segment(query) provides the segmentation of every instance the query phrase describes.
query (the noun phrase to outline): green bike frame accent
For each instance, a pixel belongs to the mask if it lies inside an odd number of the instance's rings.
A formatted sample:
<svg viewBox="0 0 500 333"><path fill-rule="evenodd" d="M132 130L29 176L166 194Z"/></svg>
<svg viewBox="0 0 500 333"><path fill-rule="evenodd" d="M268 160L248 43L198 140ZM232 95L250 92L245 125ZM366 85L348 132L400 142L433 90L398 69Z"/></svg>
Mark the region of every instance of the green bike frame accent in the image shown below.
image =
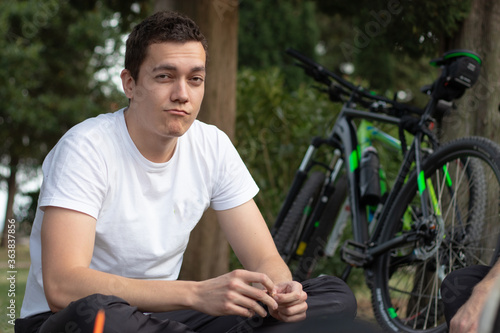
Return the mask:
<svg viewBox="0 0 500 333"><path fill-rule="evenodd" d="M429 188L429 192L432 204L433 204L434 210L436 216L441 216L441 213L439 203L436 194L434 190L434 186L433 186L430 178L428 178L427 181L427 187Z"/></svg>
<svg viewBox="0 0 500 333"><path fill-rule="evenodd" d="M444 164L443 169L446 181L447 186L450 187L452 186L452 182L451 178L447 169L447 166L445 165Z"/></svg>
<svg viewBox="0 0 500 333"><path fill-rule="evenodd" d="M418 185L418 187L420 196L422 196L422 193L425 191L426 187L424 172L422 171L421 171L418 176L418 181L417 179Z"/></svg>
<svg viewBox="0 0 500 333"><path fill-rule="evenodd" d="M357 132L359 145L358 144L359 158L354 165L358 168L361 154L361 152L368 147L371 146L373 141L377 141L387 146L396 150L401 150L401 141L376 128L371 121L365 119L361 119ZM417 183L420 196L428 189L431 201L436 215L440 216L441 214L439 204L434 187L429 178L426 183L424 172L422 171L418 174ZM403 230L410 230L413 222L412 212L408 211L403 215ZM380 176L381 188L381 195L387 190L387 185L385 181L384 170L380 167L381 178ZM447 185L451 187L452 182L446 166L443 167ZM354 151L350 160L354 160ZM351 173L355 170L351 166Z"/></svg>
<svg viewBox="0 0 500 333"><path fill-rule="evenodd" d="M472 53L468 52L452 52L454 53L450 53L443 56L443 59L449 59L457 57L461 57L463 56L471 58L477 61L480 65L482 64L482 60L476 55ZM433 66L437 67L437 61L432 61L431 60L430 65Z"/></svg>
<svg viewBox="0 0 500 333"><path fill-rule="evenodd" d="M401 148L401 142L397 139L382 131L373 125L373 123L366 119L362 119L359 125L357 132L358 139L359 143L358 147L359 161L361 158L361 152L368 147L372 145L372 141L377 141L395 150L399 151ZM387 191L387 186L385 172L381 167L379 171L380 177L380 181L381 195L384 195Z"/></svg>
<svg viewBox="0 0 500 333"><path fill-rule="evenodd" d="M393 319L397 317L397 314L395 309L391 307L392 308L388 308L387 310L390 317L391 318Z"/></svg>
<svg viewBox="0 0 500 333"><path fill-rule="evenodd" d="M362 119L359 125L357 132L361 150L362 151L367 147L372 145L372 141L375 140L389 147L399 151L401 148L401 142L397 139L375 127L372 122L365 119Z"/></svg>
<svg viewBox="0 0 500 333"><path fill-rule="evenodd" d="M353 172L359 167L360 153L360 149L359 144L357 148L357 149L353 151L352 152L349 157L350 172L352 173Z"/></svg>

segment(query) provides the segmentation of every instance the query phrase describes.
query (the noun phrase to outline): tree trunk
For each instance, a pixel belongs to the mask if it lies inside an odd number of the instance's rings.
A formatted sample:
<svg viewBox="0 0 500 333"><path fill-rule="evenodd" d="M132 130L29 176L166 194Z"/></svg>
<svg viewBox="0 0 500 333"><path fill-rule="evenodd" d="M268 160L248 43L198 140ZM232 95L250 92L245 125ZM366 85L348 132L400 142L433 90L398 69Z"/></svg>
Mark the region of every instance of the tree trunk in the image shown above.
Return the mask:
<svg viewBox="0 0 500 333"><path fill-rule="evenodd" d="M14 199L17 192L17 186L16 179L18 164L18 158L13 157L10 164L10 174L7 180L7 187L8 193L6 211L2 236L0 247L2 248L6 247L7 243L8 231L8 226L9 222L8 221L14 217L13 210Z"/></svg>
<svg viewBox="0 0 500 333"><path fill-rule="evenodd" d="M457 34L443 42L443 51L454 49L467 49L478 53L483 61L478 82L457 102L458 108L443 120L443 140L470 135L479 135L500 143L500 115L499 111L500 95L498 91L500 80L500 27L500 2L487 0L472 0L470 14L463 23Z"/></svg>
<svg viewBox="0 0 500 333"><path fill-rule="evenodd" d="M207 123L213 124L222 130L232 139L234 138L236 111L237 40L238 18L238 0L228 0L203 1L195 0L177 0L173 1L157 0L155 6L155 11L166 9L173 9L186 15L194 20L199 26L209 43L209 61L207 65L206 92L198 119ZM203 280L226 273L229 268L229 248L224 235L218 225L214 212L209 209L191 235L190 243L184 257L184 262L180 278L188 280Z"/></svg>

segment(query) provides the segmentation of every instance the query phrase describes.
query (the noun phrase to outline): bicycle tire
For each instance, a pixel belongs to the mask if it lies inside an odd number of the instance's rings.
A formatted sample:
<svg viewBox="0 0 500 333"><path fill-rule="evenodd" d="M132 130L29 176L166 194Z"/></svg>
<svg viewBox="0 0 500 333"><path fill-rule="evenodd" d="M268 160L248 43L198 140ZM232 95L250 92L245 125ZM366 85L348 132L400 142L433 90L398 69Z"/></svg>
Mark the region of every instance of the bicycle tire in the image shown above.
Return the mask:
<svg viewBox="0 0 500 333"><path fill-rule="evenodd" d="M311 277L311 275L318 260L323 257L327 239L330 234L348 193L348 181L346 176L344 175L336 182L334 192L330 196L326 207L320 218L317 226L311 237L303 254L300 258L297 266L293 273L294 279L299 281L303 281Z"/></svg>
<svg viewBox="0 0 500 333"><path fill-rule="evenodd" d="M274 236L274 241L278 251L286 263L289 262L295 250L291 244L299 231L298 228L302 219L308 216L311 212L310 206L317 200L325 180L325 174L321 172L312 172L296 196L280 227L276 232Z"/></svg>
<svg viewBox="0 0 500 333"><path fill-rule="evenodd" d="M443 146L427 157L423 164L424 175L438 190L435 197L439 210L432 208L431 212L436 222L435 237L426 241L412 242L391 250L376 258L373 266L374 274L372 290L372 303L376 319L385 330L392 332L446 332L447 328L443 313L440 291L440 285L446 275L454 270L476 264L492 265L498 257L500 241L499 221L500 211L500 147L488 139L477 137L470 137L455 140ZM418 193L418 175L412 174L392 206L387 223L381 233L381 243L391 240L395 236L409 227L404 221L405 212L412 211L411 227L425 226L416 207L420 207L421 198ZM453 182L448 187L444 184L449 178ZM434 214L440 210L441 214Z"/></svg>

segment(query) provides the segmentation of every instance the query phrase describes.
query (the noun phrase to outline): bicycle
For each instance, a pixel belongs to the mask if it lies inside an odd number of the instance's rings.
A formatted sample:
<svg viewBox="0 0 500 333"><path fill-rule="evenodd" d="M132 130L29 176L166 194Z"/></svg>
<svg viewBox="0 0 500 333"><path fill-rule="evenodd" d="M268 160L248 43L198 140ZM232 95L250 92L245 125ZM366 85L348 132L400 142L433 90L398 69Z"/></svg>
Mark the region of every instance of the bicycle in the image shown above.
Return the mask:
<svg viewBox="0 0 500 333"><path fill-rule="evenodd" d="M459 138L442 145L431 127L447 112L453 112L453 101L461 97L478 79L481 60L477 55L467 50L452 50L432 63L442 68L442 73L433 84L423 90L429 97L427 105L422 109L380 96L353 84L296 51L290 49L286 52L295 58L307 74L326 87L322 89L332 101L342 103L342 108L328 134L313 138L302 160L272 229L272 234L279 252L290 267L295 279L300 281L310 277L318 260L326 256L333 256L339 246L342 260L347 264L341 276L346 281L354 267L363 269L366 282L372 293L372 305L376 319L383 329L393 332L446 332L439 287L445 276L451 271L474 264L492 265L499 256L500 229L497 225L500 219L500 147L490 140L480 137ZM394 177L386 177L371 139L385 142L392 149L401 151L402 160ZM373 127L373 122L394 126L398 132L399 139ZM349 220L353 235L340 246L342 230ZM412 137L411 144L407 144L408 136Z"/></svg>

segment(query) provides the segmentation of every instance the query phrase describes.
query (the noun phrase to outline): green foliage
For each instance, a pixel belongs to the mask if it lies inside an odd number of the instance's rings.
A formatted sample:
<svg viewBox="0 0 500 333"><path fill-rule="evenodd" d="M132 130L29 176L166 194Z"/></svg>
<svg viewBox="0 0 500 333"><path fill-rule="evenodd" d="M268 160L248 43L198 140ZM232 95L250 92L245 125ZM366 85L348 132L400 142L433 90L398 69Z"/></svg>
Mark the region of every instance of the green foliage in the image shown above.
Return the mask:
<svg viewBox="0 0 500 333"><path fill-rule="evenodd" d="M336 70L343 63L349 62L354 64L355 71L354 75L368 81L371 89L383 94L393 92L398 89L411 90L413 95L416 96L422 80L416 76L432 75L432 69L427 65L421 66L422 58L426 64L430 58L439 55L442 41L456 33L469 12L471 1L451 0L436 1L388 0L357 0L346 2L316 0L319 11L317 15L321 30L321 43L325 53L318 60L327 67Z"/></svg>
<svg viewBox="0 0 500 333"><path fill-rule="evenodd" d="M349 34L351 39L345 43L350 44L354 49L354 53L361 53L363 48L371 44L377 45L382 52L397 52L419 58L422 54L433 55L437 52L439 38L449 37L458 31L460 24L467 16L470 10L471 1L453 0L434 1L430 0L421 1L405 0L356 0L348 2L323 1L317 0L318 8L329 16L339 14L342 18L351 28Z"/></svg>
<svg viewBox="0 0 500 333"><path fill-rule="evenodd" d="M285 65L292 64L292 58L285 54L285 50L290 47L308 52L310 56L314 57L314 50L319 40L319 28L315 17L316 10L314 2L309 0L284 0L274 1L257 0L253 1L242 1L239 6L238 56L238 63L240 68L247 68L260 69L269 68L274 66L281 67L286 74L288 84L295 87L304 79L304 74Z"/></svg>
<svg viewBox="0 0 500 333"><path fill-rule="evenodd" d="M278 68L273 68L266 70L241 69L238 75L236 138L236 146L261 190L256 200L264 216L269 224L273 223L291 183L311 138L318 135L322 135L335 118L339 109L336 105L328 101L327 96L316 91L308 85L302 84L295 91L290 91L284 83L286 78Z"/></svg>
<svg viewBox="0 0 500 333"><path fill-rule="evenodd" d="M93 51L96 46L105 44L107 40L119 41L119 30L114 28L104 28L101 23L111 15L111 10L105 9L82 11L65 1L18 1L5 6L0 11L0 22L5 28L3 36L0 40L0 80L6 83L5 88L0 91L0 121L6 125L0 132L0 153L2 157L15 155L21 158L29 158L39 160L56 141L64 131L79 121L104 111L110 111L102 88L106 86L113 90L111 82L97 82L93 76L95 72L105 66L103 59L93 59ZM115 47L119 47L120 43L115 43Z"/></svg>
<svg viewBox="0 0 500 333"><path fill-rule="evenodd" d="M47 0L26 0L0 2L0 79L3 83L0 95L0 163L7 166L10 171L21 170L28 172L39 167L43 158L67 129L83 120L101 113L113 111L119 106L116 101L121 100L124 106L126 101L111 80L101 80L96 77L95 72L104 71L115 63L115 56L122 45L122 33L129 29L131 22L145 14L143 1L123 1L119 2L111 0L95 1Z"/></svg>

